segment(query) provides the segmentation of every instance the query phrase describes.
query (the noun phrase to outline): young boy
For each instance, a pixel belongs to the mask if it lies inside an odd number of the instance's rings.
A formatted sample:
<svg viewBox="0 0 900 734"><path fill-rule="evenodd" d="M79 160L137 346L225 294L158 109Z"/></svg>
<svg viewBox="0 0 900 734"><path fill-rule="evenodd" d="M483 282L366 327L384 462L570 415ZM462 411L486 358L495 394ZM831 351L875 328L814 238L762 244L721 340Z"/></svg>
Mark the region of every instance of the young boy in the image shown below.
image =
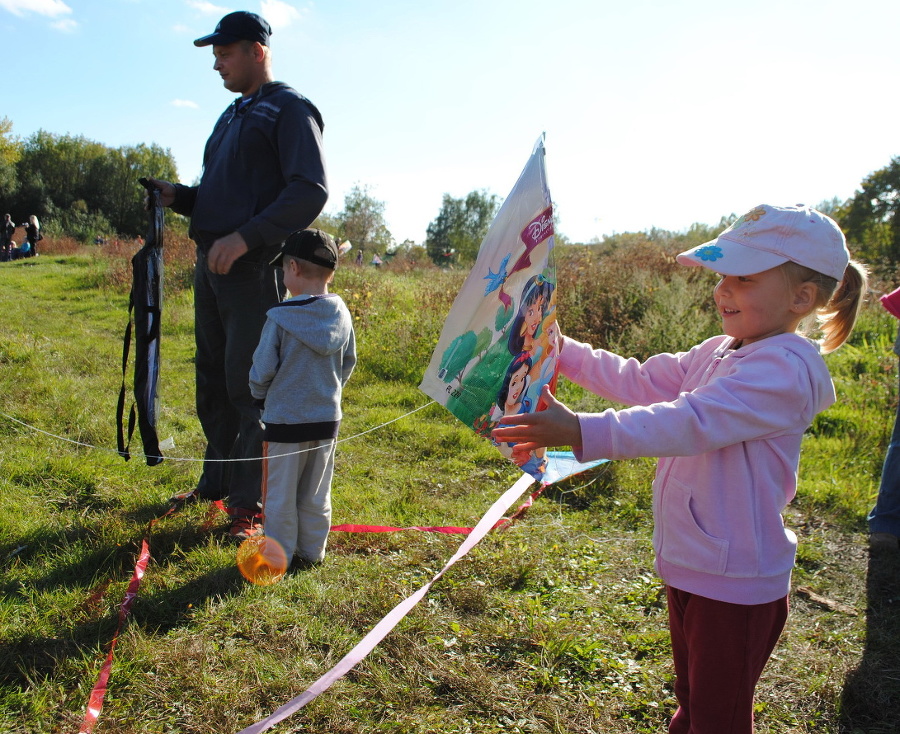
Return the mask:
<svg viewBox="0 0 900 734"><path fill-rule="evenodd" d="M335 443L341 421L341 392L356 363L355 336L349 311L340 297L328 292L340 255L333 237L315 228L295 232L287 238L281 253L271 264L282 267L285 285L292 297L270 309L253 360L249 383L252 396L263 405L264 459L262 486L263 523L266 539L278 541L288 558L302 564L322 562L331 522L331 483L333 475Z"/></svg>

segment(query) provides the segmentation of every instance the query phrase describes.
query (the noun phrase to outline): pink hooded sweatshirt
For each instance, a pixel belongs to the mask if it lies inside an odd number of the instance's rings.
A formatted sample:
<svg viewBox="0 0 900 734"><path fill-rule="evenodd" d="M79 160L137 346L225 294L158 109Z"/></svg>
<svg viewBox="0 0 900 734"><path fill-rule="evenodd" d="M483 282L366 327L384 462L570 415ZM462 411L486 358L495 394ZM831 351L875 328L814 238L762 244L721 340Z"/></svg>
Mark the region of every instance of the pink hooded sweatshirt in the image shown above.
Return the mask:
<svg viewBox="0 0 900 734"><path fill-rule="evenodd" d="M816 345L794 333L770 337L733 351L730 336L714 336L684 353L655 355L642 363L565 338L560 361L560 372L576 383L609 400L634 407L591 414L578 414L584 446L574 448L578 460L660 457L653 486L654 544L657 572L667 585L705 597L738 604L763 604L788 595L796 551L796 535L784 526L781 511L795 497L801 440L815 415L835 402L834 385Z"/></svg>

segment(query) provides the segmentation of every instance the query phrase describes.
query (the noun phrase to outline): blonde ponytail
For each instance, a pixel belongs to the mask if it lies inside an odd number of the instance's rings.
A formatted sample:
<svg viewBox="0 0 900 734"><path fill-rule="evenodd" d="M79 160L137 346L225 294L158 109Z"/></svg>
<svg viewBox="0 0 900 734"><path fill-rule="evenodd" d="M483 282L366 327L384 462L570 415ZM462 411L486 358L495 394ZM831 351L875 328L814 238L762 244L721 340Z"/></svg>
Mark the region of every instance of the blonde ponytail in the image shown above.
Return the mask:
<svg viewBox="0 0 900 734"><path fill-rule="evenodd" d="M854 327L868 287L868 274L865 266L851 259L841 281L825 306L817 311L821 323L820 327L825 336L822 343L822 352L831 353L847 341Z"/></svg>
<svg viewBox="0 0 900 734"><path fill-rule="evenodd" d="M840 282L823 274L792 262L788 262L784 265L791 280L796 284L811 281L817 288L818 296L816 300L815 308L801 326L800 332L806 334L811 331L820 331L825 335L820 344L823 353L833 352L847 341L854 327L868 287L868 275L865 266L851 259Z"/></svg>

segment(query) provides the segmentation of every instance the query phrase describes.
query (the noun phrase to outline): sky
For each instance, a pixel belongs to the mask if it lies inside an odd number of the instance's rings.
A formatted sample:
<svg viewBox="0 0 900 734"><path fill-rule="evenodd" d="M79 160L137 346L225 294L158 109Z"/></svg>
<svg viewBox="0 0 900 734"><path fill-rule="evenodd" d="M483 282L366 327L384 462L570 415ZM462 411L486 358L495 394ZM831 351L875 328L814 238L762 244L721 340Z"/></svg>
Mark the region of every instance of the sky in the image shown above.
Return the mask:
<svg viewBox="0 0 900 734"><path fill-rule="evenodd" d="M272 24L273 74L312 100L322 113L330 195L325 213L337 214L355 185L385 204L385 221L396 240L422 243L446 193L458 199L477 189L505 198L514 185L541 133L545 135L547 177L561 232L572 242L588 242L616 233L661 228L680 232L694 223L712 224L761 204L812 204L853 195L864 178L900 154L900 51L897 44L900 4L895 0L758 0L752 4L725 0L299 0L249 0L238 7L205 0L0 0L0 36L8 40L0 78L0 116L12 120L14 136L25 139L37 130L82 136L111 147L152 142L172 151L182 182L192 183L200 176L203 146L219 114L233 99L212 68L212 48L196 48L191 41L212 32L221 16L238 8L259 13Z"/></svg>

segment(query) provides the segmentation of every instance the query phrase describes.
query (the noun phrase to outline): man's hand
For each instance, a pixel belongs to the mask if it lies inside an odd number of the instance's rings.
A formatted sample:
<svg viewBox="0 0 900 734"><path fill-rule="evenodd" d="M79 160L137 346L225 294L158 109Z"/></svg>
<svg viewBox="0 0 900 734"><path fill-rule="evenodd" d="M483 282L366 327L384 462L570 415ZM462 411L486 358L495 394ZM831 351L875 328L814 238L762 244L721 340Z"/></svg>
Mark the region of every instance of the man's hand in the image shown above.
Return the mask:
<svg viewBox="0 0 900 734"><path fill-rule="evenodd" d="M174 202L176 189L174 185L169 182L148 177L148 179L160 193L160 205L168 207ZM149 197L145 196L144 203L145 209L149 209Z"/></svg>
<svg viewBox="0 0 900 734"><path fill-rule="evenodd" d="M248 251L248 247L244 239L237 231L216 240L210 249L207 258L207 265L211 272L222 275L227 274L236 260Z"/></svg>
<svg viewBox="0 0 900 734"><path fill-rule="evenodd" d="M512 442L517 443L516 450L525 451L533 451L550 446L571 446L578 447L582 445L581 427L577 415L553 396L548 386L544 386L541 398L548 406L545 410L501 417L500 422L504 426L493 429L491 436L499 443Z"/></svg>

